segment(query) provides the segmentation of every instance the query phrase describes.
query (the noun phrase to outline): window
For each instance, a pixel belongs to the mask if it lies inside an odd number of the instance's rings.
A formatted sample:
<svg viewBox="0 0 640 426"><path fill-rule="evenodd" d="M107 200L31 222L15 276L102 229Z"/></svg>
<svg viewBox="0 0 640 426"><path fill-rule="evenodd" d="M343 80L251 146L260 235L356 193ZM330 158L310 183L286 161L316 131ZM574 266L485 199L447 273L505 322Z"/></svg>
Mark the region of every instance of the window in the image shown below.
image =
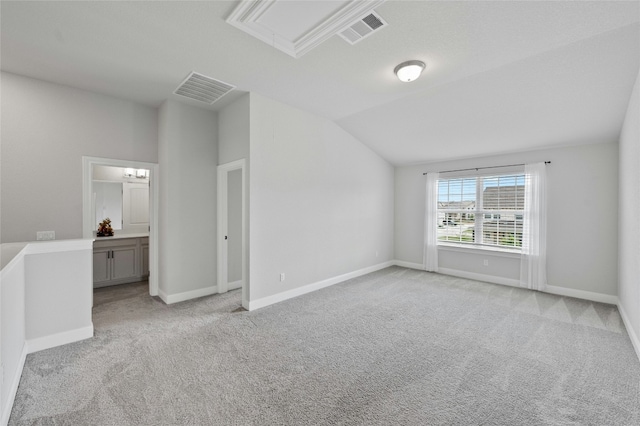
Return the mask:
<svg viewBox="0 0 640 426"><path fill-rule="evenodd" d="M483 176L443 179L438 179L438 199L437 214L438 228L437 235L439 244L463 244L473 246L499 247L520 250L522 244L525 186L525 174L509 174L507 175Z"/></svg>

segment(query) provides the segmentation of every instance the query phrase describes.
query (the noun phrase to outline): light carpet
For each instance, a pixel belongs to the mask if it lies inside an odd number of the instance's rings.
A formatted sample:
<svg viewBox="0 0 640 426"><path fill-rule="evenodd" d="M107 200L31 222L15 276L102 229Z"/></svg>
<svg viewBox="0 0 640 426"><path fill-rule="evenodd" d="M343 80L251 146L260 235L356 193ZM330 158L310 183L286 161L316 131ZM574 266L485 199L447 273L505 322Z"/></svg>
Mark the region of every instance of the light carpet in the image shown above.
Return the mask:
<svg viewBox="0 0 640 426"><path fill-rule="evenodd" d="M396 267L392 267L253 312L233 312L240 304L240 291L169 305L143 294L102 303L94 307L95 338L28 355L10 421L11 425L384 425L640 425L640 364L615 306Z"/></svg>

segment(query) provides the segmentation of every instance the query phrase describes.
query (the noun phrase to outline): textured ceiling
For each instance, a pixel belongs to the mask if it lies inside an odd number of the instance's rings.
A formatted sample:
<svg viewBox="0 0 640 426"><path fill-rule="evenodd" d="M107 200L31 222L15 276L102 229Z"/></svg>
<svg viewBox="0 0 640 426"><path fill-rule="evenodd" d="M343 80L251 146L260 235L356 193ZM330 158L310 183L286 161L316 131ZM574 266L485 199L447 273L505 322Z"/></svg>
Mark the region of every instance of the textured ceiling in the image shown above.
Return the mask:
<svg viewBox="0 0 640 426"><path fill-rule="evenodd" d="M640 1L460 2L388 1L375 9L390 25L352 47L336 35L297 60L224 22L237 4L233 2L153 2L10 2L0 2L2 70L158 106L166 98L174 98L173 90L192 70L237 86L237 91L224 97L213 109L222 107L235 99L241 91L253 91L333 120L391 162L397 164L440 160L567 144L616 141L640 62ZM411 58L425 61L428 67L420 80L408 84L399 82L392 73L394 66Z"/></svg>

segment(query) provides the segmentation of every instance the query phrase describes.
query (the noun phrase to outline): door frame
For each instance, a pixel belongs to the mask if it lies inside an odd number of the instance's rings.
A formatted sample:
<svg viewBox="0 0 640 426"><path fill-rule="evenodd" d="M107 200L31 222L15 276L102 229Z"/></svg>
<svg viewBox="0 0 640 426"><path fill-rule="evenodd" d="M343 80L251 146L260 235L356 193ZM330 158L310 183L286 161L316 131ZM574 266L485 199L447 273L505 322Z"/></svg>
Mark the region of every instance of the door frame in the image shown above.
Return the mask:
<svg viewBox="0 0 640 426"><path fill-rule="evenodd" d="M149 224L149 294L152 296L158 296L159 284L158 243L157 237L158 233L159 191L159 165L155 163L83 156L82 161L83 178L82 182L83 186L83 238L88 239L95 239L93 227L95 220L92 216L93 170L95 165L140 169L146 169L150 171L149 180L149 195L150 199Z"/></svg>
<svg viewBox="0 0 640 426"><path fill-rule="evenodd" d="M242 159L217 166L217 237L218 241L217 248L217 287L218 293L224 293L228 291L228 270L227 266L228 256L228 244L224 237L227 235L228 221L227 213L228 207L228 173L241 169L241 191L242 231L241 235L242 247L241 251L242 255L241 263L242 267L242 306L246 309L248 309L247 249L246 214L246 159Z"/></svg>

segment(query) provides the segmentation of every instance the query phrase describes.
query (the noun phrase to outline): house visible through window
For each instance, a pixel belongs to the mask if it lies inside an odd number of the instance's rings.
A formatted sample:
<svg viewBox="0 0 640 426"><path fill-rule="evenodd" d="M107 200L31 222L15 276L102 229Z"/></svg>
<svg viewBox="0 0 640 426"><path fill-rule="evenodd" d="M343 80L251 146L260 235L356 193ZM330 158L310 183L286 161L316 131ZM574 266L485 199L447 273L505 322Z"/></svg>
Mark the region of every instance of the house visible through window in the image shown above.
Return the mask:
<svg viewBox="0 0 640 426"><path fill-rule="evenodd" d="M438 244L459 244L507 248L520 250L522 242L525 190L525 174L509 174L507 175L464 177L438 180L438 233Z"/></svg>

